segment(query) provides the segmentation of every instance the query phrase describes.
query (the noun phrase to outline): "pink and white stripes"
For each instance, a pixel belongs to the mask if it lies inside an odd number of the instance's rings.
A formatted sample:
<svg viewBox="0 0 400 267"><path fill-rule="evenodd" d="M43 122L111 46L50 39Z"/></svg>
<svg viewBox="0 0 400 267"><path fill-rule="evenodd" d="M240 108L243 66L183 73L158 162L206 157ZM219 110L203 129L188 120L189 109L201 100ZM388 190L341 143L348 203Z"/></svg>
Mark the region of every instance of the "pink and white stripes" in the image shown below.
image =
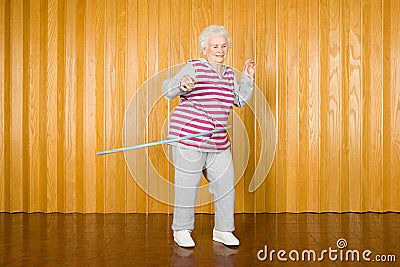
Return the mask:
<svg viewBox="0 0 400 267"><path fill-rule="evenodd" d="M189 93L181 96L181 102L175 109L171 117L168 139L180 137L193 134L197 134L206 131L210 131L216 128L225 127L234 102L234 72L230 67L226 67L224 73L220 75L208 65L198 60L192 60L188 62L193 65L196 75L196 82L193 90ZM214 134L211 136L207 136L180 141L178 145L198 149L205 152L225 150L229 148L230 144L226 131L222 131Z"/></svg>

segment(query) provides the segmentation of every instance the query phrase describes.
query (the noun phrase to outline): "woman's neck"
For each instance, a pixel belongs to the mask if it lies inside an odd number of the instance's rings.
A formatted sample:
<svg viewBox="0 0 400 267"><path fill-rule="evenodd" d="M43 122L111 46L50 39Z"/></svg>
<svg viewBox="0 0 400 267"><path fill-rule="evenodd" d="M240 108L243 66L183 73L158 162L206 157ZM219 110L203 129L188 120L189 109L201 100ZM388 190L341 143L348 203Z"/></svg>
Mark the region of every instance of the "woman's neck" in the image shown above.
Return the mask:
<svg viewBox="0 0 400 267"><path fill-rule="evenodd" d="M224 71L224 65L220 63L209 62L209 63L218 73L222 75Z"/></svg>

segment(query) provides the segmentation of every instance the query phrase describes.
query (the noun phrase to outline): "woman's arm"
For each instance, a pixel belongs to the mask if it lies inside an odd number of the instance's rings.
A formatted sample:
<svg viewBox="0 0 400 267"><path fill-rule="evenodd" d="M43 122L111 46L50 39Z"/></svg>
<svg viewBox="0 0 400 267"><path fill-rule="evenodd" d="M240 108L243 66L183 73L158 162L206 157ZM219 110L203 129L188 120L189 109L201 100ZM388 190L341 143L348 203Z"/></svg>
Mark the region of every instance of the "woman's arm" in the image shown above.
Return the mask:
<svg viewBox="0 0 400 267"><path fill-rule="evenodd" d="M189 92L181 90L180 85L181 80L184 76L195 77L195 72L192 64L188 63L186 63L186 64L174 77L167 79L163 82L162 88L163 96L169 99L174 99L176 96L181 95L188 93Z"/></svg>
<svg viewBox="0 0 400 267"><path fill-rule="evenodd" d="M233 81L235 82L234 89L234 105L238 107L242 107L248 102L251 97L254 85L253 79L255 72L256 64L254 60L249 59L245 62L240 83L241 84L237 83L236 79Z"/></svg>
<svg viewBox="0 0 400 267"><path fill-rule="evenodd" d="M248 102L252 95L253 87L254 87L253 78L248 74L244 72L243 72L241 77L240 84L235 80L237 79L234 80L235 84L234 95L234 105L238 107L242 107Z"/></svg>

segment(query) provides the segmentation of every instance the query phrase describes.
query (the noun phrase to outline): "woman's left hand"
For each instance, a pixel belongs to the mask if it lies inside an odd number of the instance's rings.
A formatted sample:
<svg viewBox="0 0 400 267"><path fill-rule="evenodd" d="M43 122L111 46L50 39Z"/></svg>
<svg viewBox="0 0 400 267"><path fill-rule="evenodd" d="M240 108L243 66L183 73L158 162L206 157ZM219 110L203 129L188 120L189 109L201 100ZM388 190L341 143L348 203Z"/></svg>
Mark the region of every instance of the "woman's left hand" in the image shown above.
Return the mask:
<svg viewBox="0 0 400 267"><path fill-rule="evenodd" d="M254 77L256 66L257 65L255 61L256 60L249 59L247 61L246 59L244 66L243 71L248 73L251 77Z"/></svg>

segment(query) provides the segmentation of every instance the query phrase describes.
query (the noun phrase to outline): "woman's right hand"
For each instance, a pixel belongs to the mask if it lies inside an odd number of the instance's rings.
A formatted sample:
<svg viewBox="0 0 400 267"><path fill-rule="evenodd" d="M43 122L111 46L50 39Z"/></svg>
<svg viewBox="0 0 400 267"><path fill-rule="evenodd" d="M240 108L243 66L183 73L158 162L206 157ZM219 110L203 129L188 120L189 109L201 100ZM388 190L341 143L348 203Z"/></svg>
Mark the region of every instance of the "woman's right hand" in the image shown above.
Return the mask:
<svg viewBox="0 0 400 267"><path fill-rule="evenodd" d="M196 79L189 76L190 75L184 75L180 81L179 86L179 87L181 91L185 92L189 92L193 90Z"/></svg>

